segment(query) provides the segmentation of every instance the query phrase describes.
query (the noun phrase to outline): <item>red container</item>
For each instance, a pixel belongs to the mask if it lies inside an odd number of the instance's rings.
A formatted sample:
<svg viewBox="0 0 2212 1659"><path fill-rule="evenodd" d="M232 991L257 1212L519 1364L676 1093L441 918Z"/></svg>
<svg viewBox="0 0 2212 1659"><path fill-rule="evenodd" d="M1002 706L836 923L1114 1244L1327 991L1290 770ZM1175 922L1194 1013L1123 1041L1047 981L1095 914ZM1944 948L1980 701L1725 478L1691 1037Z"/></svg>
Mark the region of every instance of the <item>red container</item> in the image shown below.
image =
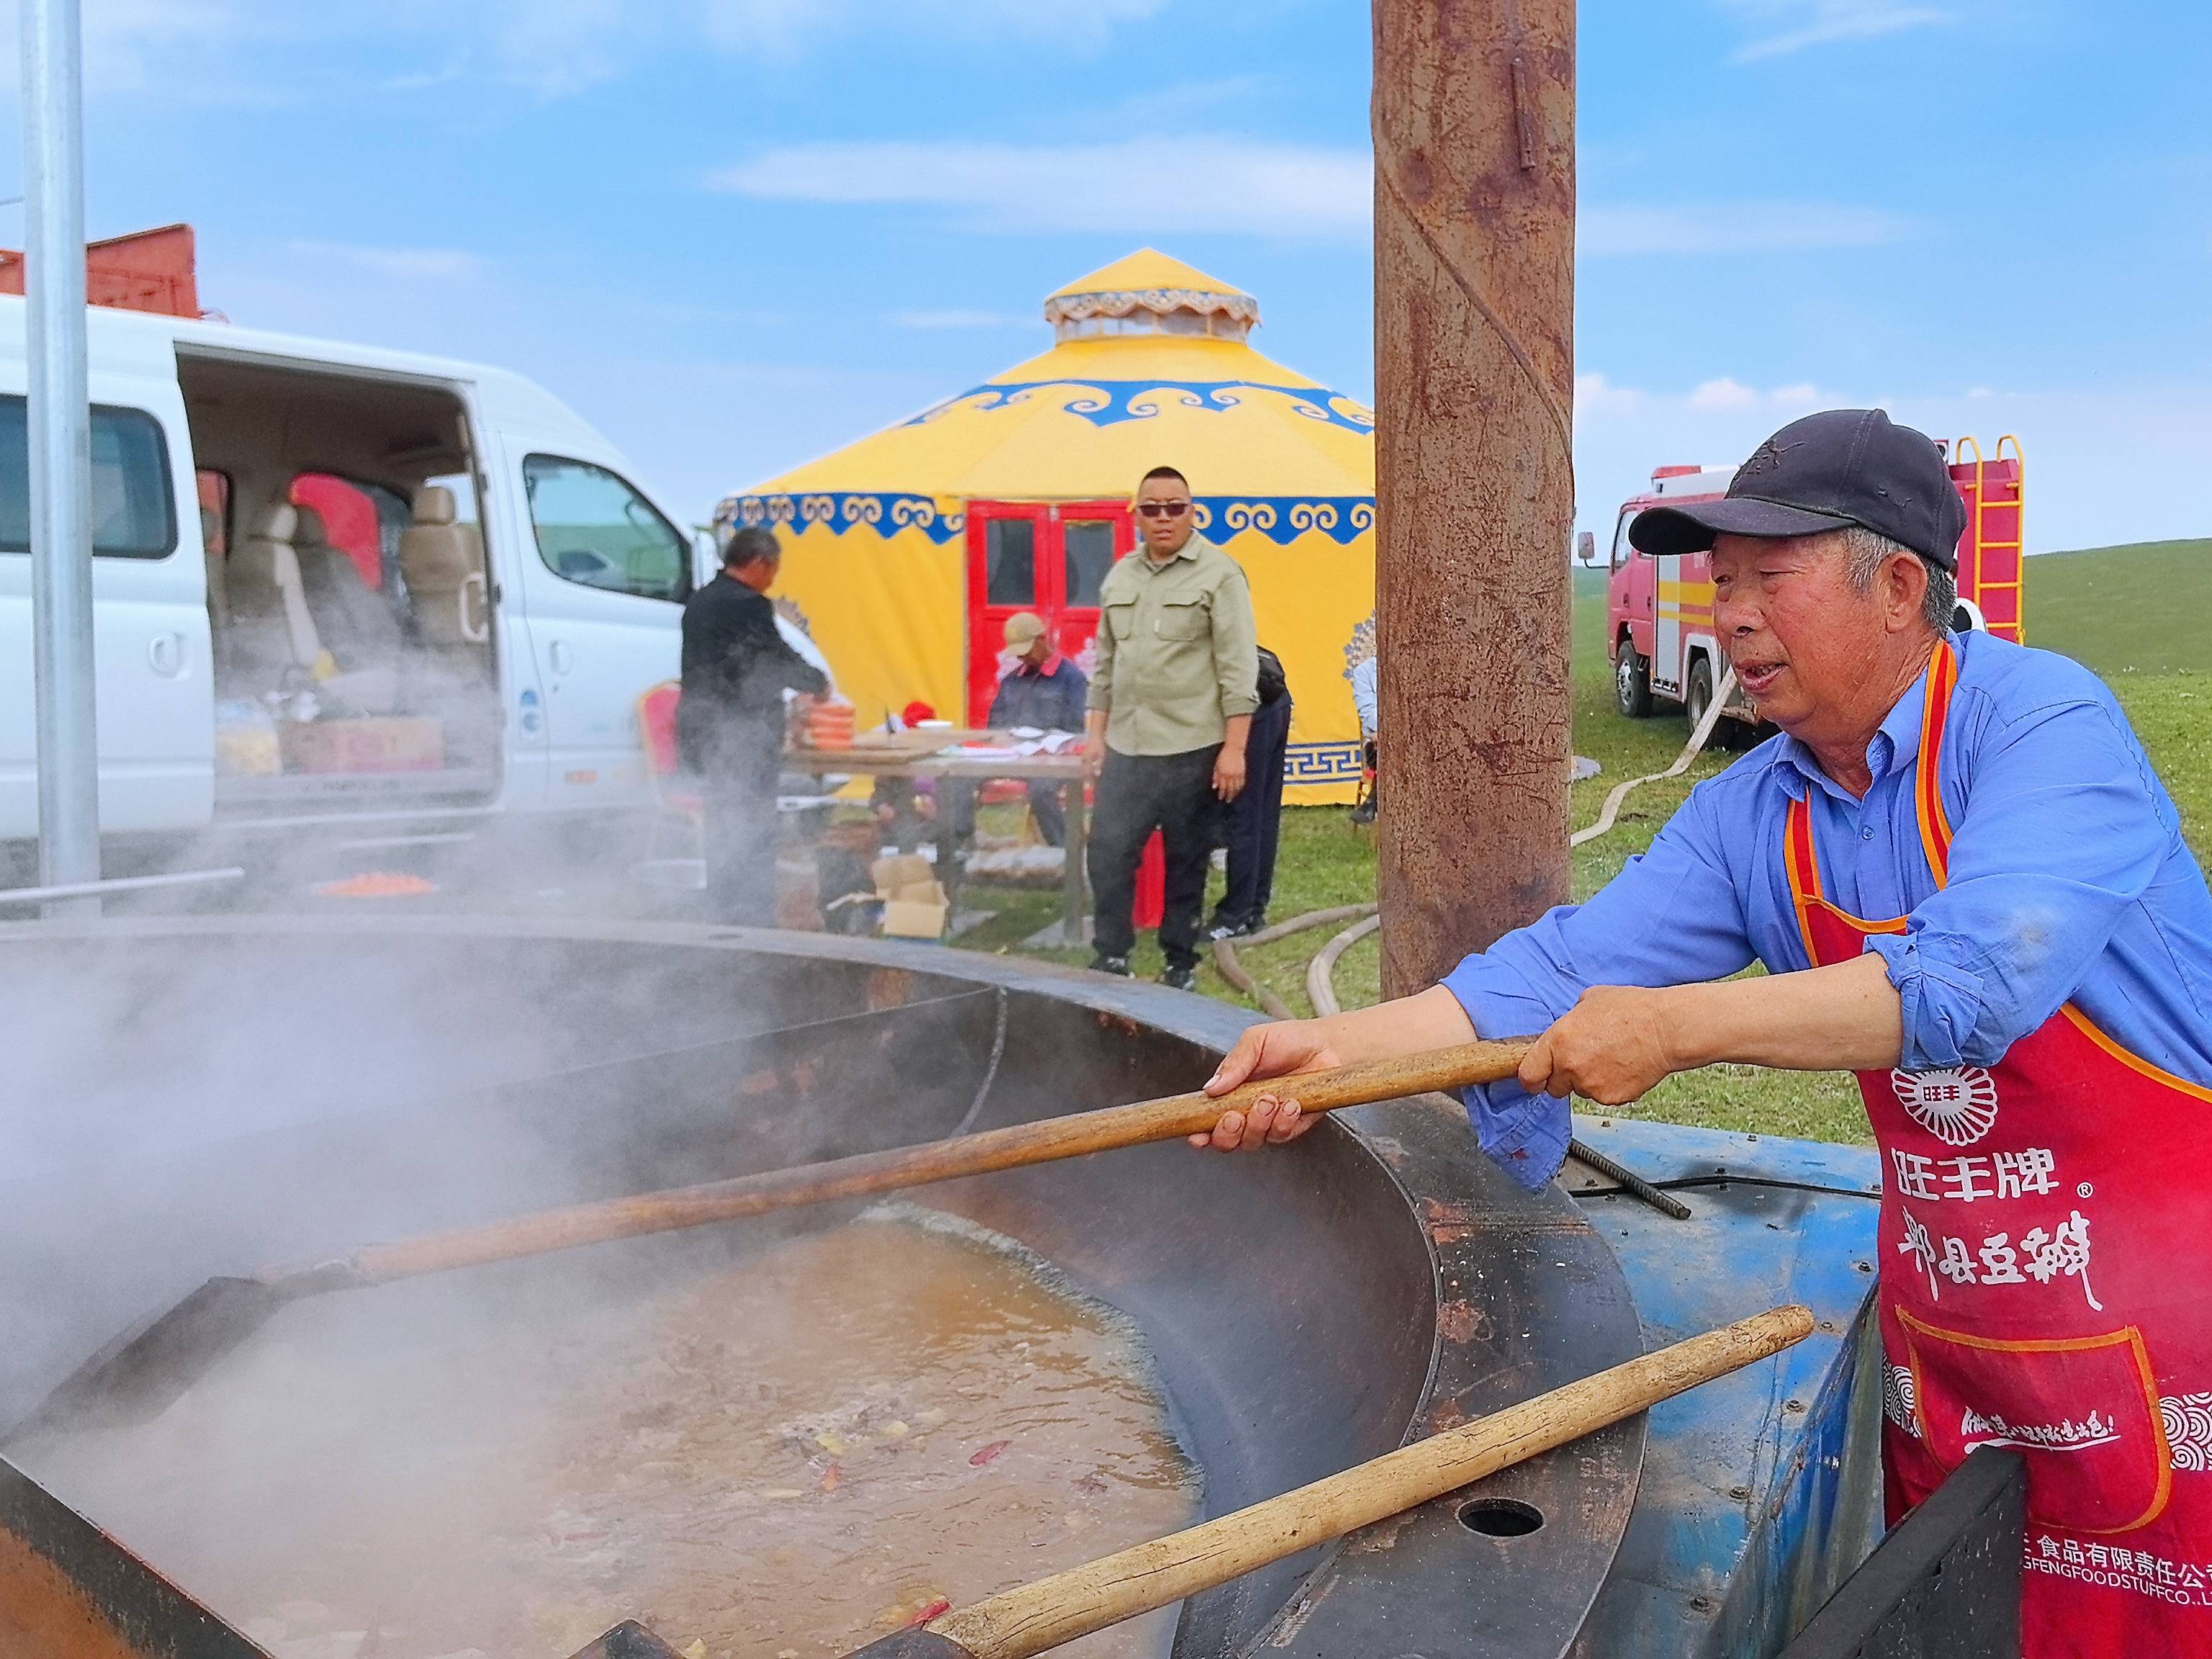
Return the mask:
<svg viewBox="0 0 2212 1659"><path fill-rule="evenodd" d="M852 748L855 735L855 711L854 706L839 699L816 703L805 715L808 744L816 750L845 750Z"/></svg>
<svg viewBox="0 0 2212 1659"><path fill-rule="evenodd" d="M1162 921L1164 908L1164 856L1163 838L1157 830L1146 844L1136 874L1133 912L1133 925L1139 929L1157 928Z"/></svg>
<svg viewBox="0 0 2212 1659"><path fill-rule="evenodd" d="M87 244L88 304L191 318L202 316L197 293L194 236L190 225L177 224ZM0 249L0 293L20 295L25 292L25 256L19 251Z"/></svg>

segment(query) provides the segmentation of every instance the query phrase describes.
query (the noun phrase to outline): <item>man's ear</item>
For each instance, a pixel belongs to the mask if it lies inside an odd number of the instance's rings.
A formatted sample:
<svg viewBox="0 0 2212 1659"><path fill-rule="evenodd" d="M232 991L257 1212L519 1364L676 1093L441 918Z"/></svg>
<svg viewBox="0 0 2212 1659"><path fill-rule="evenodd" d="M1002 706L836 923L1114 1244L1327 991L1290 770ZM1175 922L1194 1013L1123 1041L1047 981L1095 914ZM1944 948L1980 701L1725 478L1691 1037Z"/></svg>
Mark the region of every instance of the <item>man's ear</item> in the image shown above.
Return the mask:
<svg viewBox="0 0 2212 1659"><path fill-rule="evenodd" d="M1886 623L1889 632L1905 632L1917 625L1924 607L1929 575L1926 567L1916 555L1900 554L1888 561L1885 586L1889 604Z"/></svg>

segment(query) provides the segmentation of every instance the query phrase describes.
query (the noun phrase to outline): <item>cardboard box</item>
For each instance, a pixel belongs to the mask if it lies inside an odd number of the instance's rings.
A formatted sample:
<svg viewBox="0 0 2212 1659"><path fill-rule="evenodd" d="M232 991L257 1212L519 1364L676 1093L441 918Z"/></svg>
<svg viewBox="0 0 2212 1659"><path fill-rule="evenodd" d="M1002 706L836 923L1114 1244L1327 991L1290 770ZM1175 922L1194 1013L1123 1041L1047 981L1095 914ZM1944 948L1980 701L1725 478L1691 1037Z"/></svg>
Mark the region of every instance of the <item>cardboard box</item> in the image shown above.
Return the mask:
<svg viewBox="0 0 2212 1659"><path fill-rule="evenodd" d="M215 732L215 765L217 776L230 777L274 776L283 770L279 734L274 723L256 724L217 724Z"/></svg>
<svg viewBox="0 0 2212 1659"><path fill-rule="evenodd" d="M284 771L295 774L370 774L437 771L444 765L442 725L434 718L385 716L286 723L279 730Z"/></svg>
<svg viewBox="0 0 2212 1659"><path fill-rule="evenodd" d="M884 908L880 927L884 936L934 939L943 937L950 905L929 860L912 854L878 859L870 870Z"/></svg>

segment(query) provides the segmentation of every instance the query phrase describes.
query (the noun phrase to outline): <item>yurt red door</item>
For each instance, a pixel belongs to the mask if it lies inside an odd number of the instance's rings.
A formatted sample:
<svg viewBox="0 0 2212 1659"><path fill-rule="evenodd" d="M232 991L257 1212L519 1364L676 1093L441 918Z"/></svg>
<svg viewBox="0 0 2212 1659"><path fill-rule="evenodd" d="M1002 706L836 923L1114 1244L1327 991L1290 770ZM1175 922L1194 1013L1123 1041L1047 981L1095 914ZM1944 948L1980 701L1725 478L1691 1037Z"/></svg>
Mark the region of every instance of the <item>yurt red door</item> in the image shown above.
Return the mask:
<svg viewBox="0 0 2212 1659"><path fill-rule="evenodd" d="M1072 658L1082 657L1098 628L1100 586L1112 563L1134 549L1133 524L1127 502L1110 501L1073 503L970 501L967 510L968 586L967 615L969 721L979 726L985 723L1001 673L1005 622L1018 611L1031 611L1045 620L1057 650Z"/></svg>

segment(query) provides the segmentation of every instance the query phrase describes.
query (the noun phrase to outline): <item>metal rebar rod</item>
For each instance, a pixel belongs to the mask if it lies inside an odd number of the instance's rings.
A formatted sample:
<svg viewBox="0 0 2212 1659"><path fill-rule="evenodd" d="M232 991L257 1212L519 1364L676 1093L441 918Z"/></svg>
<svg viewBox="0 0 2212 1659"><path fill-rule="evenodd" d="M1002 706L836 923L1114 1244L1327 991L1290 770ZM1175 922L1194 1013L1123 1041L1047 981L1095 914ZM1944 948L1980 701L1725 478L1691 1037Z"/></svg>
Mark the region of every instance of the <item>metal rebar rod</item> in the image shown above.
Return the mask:
<svg viewBox="0 0 2212 1659"><path fill-rule="evenodd" d="M40 877L48 888L82 889L98 882L100 869L90 507L90 442L85 316L87 276L83 223L81 18L78 0L22 0L21 20L23 162L26 178L28 476ZM97 892L80 892L54 901L50 915L98 915Z"/></svg>
<svg viewBox="0 0 2212 1659"><path fill-rule="evenodd" d="M1645 1204L1677 1220L1691 1219L1692 1212L1689 1207L1621 1164L1577 1139L1570 1139L1569 1153Z"/></svg>

